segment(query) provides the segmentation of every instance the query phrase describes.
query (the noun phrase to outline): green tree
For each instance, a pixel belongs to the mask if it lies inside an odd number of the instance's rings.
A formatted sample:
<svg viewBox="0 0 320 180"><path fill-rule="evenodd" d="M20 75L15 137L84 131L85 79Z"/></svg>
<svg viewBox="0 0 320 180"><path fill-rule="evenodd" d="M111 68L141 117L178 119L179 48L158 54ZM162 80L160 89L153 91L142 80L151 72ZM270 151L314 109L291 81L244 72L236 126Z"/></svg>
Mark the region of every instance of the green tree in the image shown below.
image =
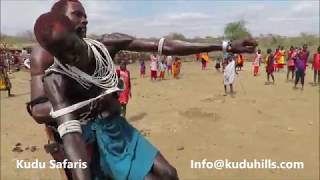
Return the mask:
<svg viewBox="0 0 320 180"><path fill-rule="evenodd" d="M245 26L246 22L242 20L241 21L233 22L227 24L224 30L224 33L225 37L231 40L234 40L246 37L251 36L250 32L248 30Z"/></svg>
<svg viewBox="0 0 320 180"><path fill-rule="evenodd" d="M300 36L303 40L304 41L301 43L306 44L309 46L312 46L318 44L319 40L319 39L320 38L315 35L302 32L301 34L300 32Z"/></svg>

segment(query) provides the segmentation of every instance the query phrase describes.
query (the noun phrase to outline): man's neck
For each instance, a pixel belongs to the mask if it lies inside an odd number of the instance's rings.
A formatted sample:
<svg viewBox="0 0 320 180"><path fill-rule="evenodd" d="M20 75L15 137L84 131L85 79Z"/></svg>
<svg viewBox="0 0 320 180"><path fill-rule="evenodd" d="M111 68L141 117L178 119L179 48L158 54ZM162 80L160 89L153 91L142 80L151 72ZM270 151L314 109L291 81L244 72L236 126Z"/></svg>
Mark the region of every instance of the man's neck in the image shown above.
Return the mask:
<svg viewBox="0 0 320 180"><path fill-rule="evenodd" d="M94 72L96 68L96 62L94 58L94 57L91 52L93 51L90 51L89 56L89 62L87 70L88 68L88 74L92 75Z"/></svg>
<svg viewBox="0 0 320 180"><path fill-rule="evenodd" d="M84 72L89 75L93 75L94 71L95 71L96 63L94 59L95 58L92 52L92 50L89 51L91 52L88 52L87 62L85 67L76 67L78 68Z"/></svg>

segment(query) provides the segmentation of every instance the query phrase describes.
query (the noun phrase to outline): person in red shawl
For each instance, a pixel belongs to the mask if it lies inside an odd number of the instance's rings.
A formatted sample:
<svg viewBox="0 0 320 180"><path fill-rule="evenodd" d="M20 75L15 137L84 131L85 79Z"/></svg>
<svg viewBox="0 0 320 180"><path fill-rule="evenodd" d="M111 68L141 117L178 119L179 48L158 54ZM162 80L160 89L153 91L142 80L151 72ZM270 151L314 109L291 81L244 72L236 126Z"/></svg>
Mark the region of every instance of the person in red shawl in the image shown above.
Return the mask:
<svg viewBox="0 0 320 180"><path fill-rule="evenodd" d="M240 70L242 69L244 62L244 58L242 54L238 54L237 57L237 66L238 70L242 71Z"/></svg>
<svg viewBox="0 0 320 180"><path fill-rule="evenodd" d="M203 53L201 53L201 60L202 66L202 70L206 70L208 61L209 61L209 57L207 52Z"/></svg>
<svg viewBox="0 0 320 180"><path fill-rule="evenodd" d="M196 56L196 60L199 61L201 57L201 53L198 53L194 56Z"/></svg>
<svg viewBox="0 0 320 180"><path fill-rule="evenodd" d="M314 85L318 84L317 83L316 80L318 76L318 83L320 86L320 45L317 50L317 54L316 52L313 57L312 68L314 71Z"/></svg>
<svg viewBox="0 0 320 180"><path fill-rule="evenodd" d="M293 46L291 46L290 49L287 54L287 80L289 80L289 75L291 71L291 80L295 79L294 78L294 74L295 66L294 62L293 57L296 56L297 53Z"/></svg>
<svg viewBox="0 0 320 180"><path fill-rule="evenodd" d="M275 79L273 74L274 70L274 66L273 68L274 62L274 55L272 54L272 50L270 49L267 50L266 65L267 79L267 83L265 84L270 84L270 75L271 77L274 85L275 82Z"/></svg>
<svg viewBox="0 0 320 180"><path fill-rule="evenodd" d="M119 76L122 81L124 86L124 90L119 94L119 98L118 99L121 105L121 109L122 115L124 118L126 115L126 107L128 103L129 99L130 96L130 98L132 97L131 90L130 72L126 67L126 63L124 62L123 61L120 65L120 69L117 70L117 72Z"/></svg>
<svg viewBox="0 0 320 180"><path fill-rule="evenodd" d="M8 97L12 97L15 95L11 94L11 91L12 85L8 75L8 67L10 66L9 63L6 63L6 60L4 56L1 56L0 59L0 91L8 91Z"/></svg>
<svg viewBox="0 0 320 180"><path fill-rule="evenodd" d="M280 57L280 51L279 53L280 47L279 45L278 48L276 48L274 55L274 71L279 71L278 65Z"/></svg>
<svg viewBox="0 0 320 180"><path fill-rule="evenodd" d="M301 57L304 63L304 71L306 71L306 69L308 62L309 54L311 53L306 49L308 48L306 43L305 45L304 43L303 47Z"/></svg>
<svg viewBox="0 0 320 180"><path fill-rule="evenodd" d="M252 63L253 65L253 75L256 76L258 75L259 69L259 65L262 60L261 50L259 48L258 51L257 51Z"/></svg>
<svg viewBox="0 0 320 180"><path fill-rule="evenodd" d="M278 72L279 70L284 68L285 60L285 51L283 46L281 46L280 50L278 52L278 60L277 64Z"/></svg>

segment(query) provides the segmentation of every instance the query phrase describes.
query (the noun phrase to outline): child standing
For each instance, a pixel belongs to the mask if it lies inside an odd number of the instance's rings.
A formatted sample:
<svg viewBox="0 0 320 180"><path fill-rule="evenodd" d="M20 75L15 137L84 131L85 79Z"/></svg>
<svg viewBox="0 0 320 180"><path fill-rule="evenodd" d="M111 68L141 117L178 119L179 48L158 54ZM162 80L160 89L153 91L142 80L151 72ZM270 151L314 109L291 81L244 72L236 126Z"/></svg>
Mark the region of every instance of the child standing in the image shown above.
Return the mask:
<svg viewBox="0 0 320 180"><path fill-rule="evenodd" d="M157 72L158 66L157 68L158 64L158 58L156 54L152 54L154 55L151 55L150 60L151 61L150 64L151 80L156 80L157 78Z"/></svg>
<svg viewBox="0 0 320 180"><path fill-rule="evenodd" d="M277 63L278 65L277 64L278 71L282 69L283 69L285 62L285 51L283 46L281 46L280 51L279 49L278 54L279 58Z"/></svg>
<svg viewBox="0 0 320 180"><path fill-rule="evenodd" d="M177 62L178 67L177 65L178 69L177 67L178 70L178 75L179 75L181 71L182 63L181 59L178 57Z"/></svg>
<svg viewBox="0 0 320 180"><path fill-rule="evenodd" d="M317 82L316 81L318 75L318 84L320 84L320 45L317 50L318 50L318 52L314 54L313 59L312 68L314 71L314 84L316 85Z"/></svg>
<svg viewBox="0 0 320 180"><path fill-rule="evenodd" d="M168 75L171 75L172 73L172 65L173 61L172 63L173 59L172 56L167 56L166 59L167 71Z"/></svg>
<svg viewBox="0 0 320 180"><path fill-rule="evenodd" d="M256 76L258 75L259 70L259 66L262 58L261 51L259 48L254 58L253 63L253 75Z"/></svg>
<svg viewBox="0 0 320 180"><path fill-rule="evenodd" d="M294 71L295 67L293 57L296 56L296 52L293 46L291 46L289 52L288 50L287 65L287 81L289 78L290 71L292 75L290 76L292 77L291 80L293 80L294 76Z"/></svg>
<svg viewBox="0 0 320 180"><path fill-rule="evenodd" d="M208 53L201 53L201 60L202 66L202 70L206 70L207 65L209 58Z"/></svg>
<svg viewBox="0 0 320 180"><path fill-rule="evenodd" d="M227 59L227 63L228 63L225 68L224 71L224 88L225 94L224 94L226 97L227 93L227 85L231 86L230 87L230 91L232 95L234 91L233 90L233 83L235 78L236 70L236 65L233 55L230 55Z"/></svg>
<svg viewBox="0 0 320 180"><path fill-rule="evenodd" d="M123 118L124 117L126 116L126 107L128 103L129 97L131 98L132 96L131 92L131 88L130 73L128 69L127 71L126 64L127 63L122 62L120 65L120 70L118 70L119 72L120 78L124 84L124 90L119 94L119 98L118 99L121 105L121 110Z"/></svg>
<svg viewBox="0 0 320 180"><path fill-rule="evenodd" d="M144 56L141 55L140 60L139 64L140 62L140 77L144 78L145 76L146 67L145 64Z"/></svg>
<svg viewBox="0 0 320 180"><path fill-rule="evenodd" d="M302 49L301 52L301 57L304 63L304 67L305 65L304 70L306 73L306 68L308 65L308 60L310 52L309 53L307 44L304 44Z"/></svg>
<svg viewBox="0 0 320 180"><path fill-rule="evenodd" d="M272 50L270 49L267 50L266 64L267 80L268 84L270 82L269 80L271 75L272 81L273 79L273 84L275 83L274 74L273 76L274 68L274 57L272 53Z"/></svg>
<svg viewBox="0 0 320 180"><path fill-rule="evenodd" d="M218 57L216 61L215 68L217 71L220 71L221 65L221 61L219 57Z"/></svg>
<svg viewBox="0 0 320 180"><path fill-rule="evenodd" d="M176 57L173 64L173 76L176 80L177 79L180 72L181 64L180 58L178 57Z"/></svg>
<svg viewBox="0 0 320 180"><path fill-rule="evenodd" d="M305 64L303 60L303 54L301 51L297 56L296 55L294 59L295 61L295 70L296 68L295 76L296 76L294 88L296 88L297 85L300 80L302 87L302 91L304 87L304 86L305 68L304 70L305 66Z"/></svg>
<svg viewBox="0 0 320 180"><path fill-rule="evenodd" d="M159 80L164 80L166 68L165 60L164 59L160 61L159 62L159 72L160 70Z"/></svg>
<svg viewBox="0 0 320 180"><path fill-rule="evenodd" d="M240 70L241 71L244 64L244 58L242 54L238 54L237 57L237 65L236 65L239 71Z"/></svg>
<svg viewBox="0 0 320 180"><path fill-rule="evenodd" d="M280 49L280 46L278 46L278 49L277 47L273 56L274 62L274 66L273 64L274 68L274 71L279 71L278 67L278 63L280 58L280 52L279 54Z"/></svg>
<svg viewBox="0 0 320 180"><path fill-rule="evenodd" d="M11 94L11 87L12 87L7 71L6 67L7 67L4 61L4 59L0 59L0 91L3 90L9 91L8 92L8 96L11 97L15 95Z"/></svg>

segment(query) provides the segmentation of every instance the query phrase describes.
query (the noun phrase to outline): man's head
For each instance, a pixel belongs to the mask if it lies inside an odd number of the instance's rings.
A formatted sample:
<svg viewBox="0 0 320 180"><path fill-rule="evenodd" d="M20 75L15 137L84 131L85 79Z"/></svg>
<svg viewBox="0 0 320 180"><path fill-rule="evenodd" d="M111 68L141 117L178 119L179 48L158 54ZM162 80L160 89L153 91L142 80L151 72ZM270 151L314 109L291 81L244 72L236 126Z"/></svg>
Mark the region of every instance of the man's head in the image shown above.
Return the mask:
<svg viewBox="0 0 320 180"><path fill-rule="evenodd" d="M261 49L258 49L258 54L261 54Z"/></svg>
<svg viewBox="0 0 320 180"><path fill-rule="evenodd" d="M297 58L302 60L303 52L304 51L300 51L297 55Z"/></svg>
<svg viewBox="0 0 320 180"><path fill-rule="evenodd" d="M38 19L36 21L34 26L34 30L35 36L40 45L46 49L50 51L55 47L59 47L59 45L63 45L64 41L65 38L71 33L73 29L71 28L73 27L69 19L65 16L55 14L51 13L47 13L40 15Z"/></svg>
<svg viewBox="0 0 320 180"><path fill-rule="evenodd" d="M70 20L66 16L53 13L49 12L41 15L36 21L34 28L35 37L41 46L47 50L53 55L58 58L61 62L66 64L73 65L81 67L85 67L85 62L87 61L82 61L81 58L87 58L87 53L83 50L86 45L83 40L82 40L75 34L73 30L73 26Z"/></svg>
<svg viewBox="0 0 320 180"><path fill-rule="evenodd" d="M140 54L140 60L143 60L143 62L146 58L144 54Z"/></svg>
<svg viewBox="0 0 320 180"><path fill-rule="evenodd" d="M83 7L81 3L77 0L60 0L54 4L51 9L51 12L67 16L69 18L73 25L73 27L79 37L84 38L82 37L86 37L87 26L88 22L87 20L87 16Z"/></svg>
<svg viewBox="0 0 320 180"><path fill-rule="evenodd" d="M294 50L294 47L292 45L290 48L290 51Z"/></svg>
<svg viewBox="0 0 320 180"><path fill-rule="evenodd" d="M126 62L122 62L120 65L120 70L125 71L126 69Z"/></svg>
<svg viewBox="0 0 320 180"><path fill-rule="evenodd" d="M229 54L228 59L229 62L233 61L236 57L234 54Z"/></svg>
<svg viewBox="0 0 320 180"><path fill-rule="evenodd" d="M269 54L273 51L270 49L271 48L267 49L267 53Z"/></svg>
<svg viewBox="0 0 320 180"><path fill-rule="evenodd" d="M303 51L307 51L307 47L308 48L306 43L305 45L304 43L303 47Z"/></svg>

